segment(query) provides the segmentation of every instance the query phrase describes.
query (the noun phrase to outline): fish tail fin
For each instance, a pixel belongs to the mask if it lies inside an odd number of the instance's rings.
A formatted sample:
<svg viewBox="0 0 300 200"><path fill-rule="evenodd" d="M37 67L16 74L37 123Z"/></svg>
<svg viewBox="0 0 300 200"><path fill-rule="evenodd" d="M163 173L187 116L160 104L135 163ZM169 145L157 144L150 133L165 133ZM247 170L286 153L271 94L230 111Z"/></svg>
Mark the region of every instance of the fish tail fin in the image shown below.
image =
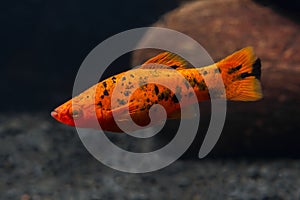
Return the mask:
<svg viewBox="0 0 300 200"><path fill-rule="evenodd" d="M260 80L261 72L261 66L260 59L256 57L253 51L252 47L246 47L234 53L222 60L217 63L222 75L223 80L226 87L226 96L228 100L239 101L254 101L258 100L262 98L262 92Z"/></svg>

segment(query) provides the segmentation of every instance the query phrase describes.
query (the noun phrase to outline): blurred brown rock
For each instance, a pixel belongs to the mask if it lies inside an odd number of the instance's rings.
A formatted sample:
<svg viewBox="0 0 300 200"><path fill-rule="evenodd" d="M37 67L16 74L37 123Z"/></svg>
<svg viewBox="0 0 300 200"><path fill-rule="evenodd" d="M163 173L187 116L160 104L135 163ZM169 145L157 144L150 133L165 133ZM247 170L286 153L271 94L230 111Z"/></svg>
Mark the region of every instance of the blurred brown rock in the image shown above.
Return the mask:
<svg viewBox="0 0 300 200"><path fill-rule="evenodd" d="M253 46L256 53L262 60L262 80L264 99L260 101L243 103L235 102L228 102L227 117L222 135L213 152L217 155L244 155L267 156L300 156L300 122L300 93L300 28L298 23L278 13L270 7L266 7L249 0L216 0L206 1L200 0L187 3L163 16L154 26L170 28L186 34L198 41L216 61L245 46ZM133 65L139 64L154 54L150 51L137 51L133 57ZM201 143L196 145L198 149Z"/></svg>

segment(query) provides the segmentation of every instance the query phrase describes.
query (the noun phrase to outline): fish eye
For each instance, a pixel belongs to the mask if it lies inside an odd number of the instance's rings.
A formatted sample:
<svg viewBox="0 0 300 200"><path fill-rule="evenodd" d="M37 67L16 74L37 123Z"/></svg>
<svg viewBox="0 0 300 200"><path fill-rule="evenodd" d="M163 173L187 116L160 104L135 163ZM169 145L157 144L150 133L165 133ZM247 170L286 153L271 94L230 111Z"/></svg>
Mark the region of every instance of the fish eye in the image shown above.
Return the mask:
<svg viewBox="0 0 300 200"><path fill-rule="evenodd" d="M78 110L74 110L72 114L72 117L75 118L79 118L80 116L80 111Z"/></svg>
<svg viewBox="0 0 300 200"><path fill-rule="evenodd" d="M81 117L82 115L83 114L81 109L76 109L78 108L72 110L71 108L69 111L70 117L71 115L73 119L77 119Z"/></svg>

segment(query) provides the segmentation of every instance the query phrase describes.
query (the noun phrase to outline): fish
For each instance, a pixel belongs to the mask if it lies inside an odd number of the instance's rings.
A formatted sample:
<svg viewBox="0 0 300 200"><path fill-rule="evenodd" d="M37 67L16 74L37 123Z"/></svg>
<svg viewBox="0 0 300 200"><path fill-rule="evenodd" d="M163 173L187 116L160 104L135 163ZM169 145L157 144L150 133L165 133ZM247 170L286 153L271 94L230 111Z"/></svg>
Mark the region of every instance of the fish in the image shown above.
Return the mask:
<svg viewBox="0 0 300 200"><path fill-rule="evenodd" d="M60 122L64 124L81 128L86 128L99 129L99 124L103 131L112 132L124 132L119 126L114 117L118 118L119 122L126 123L130 117L137 125L143 127L150 123L149 111L153 105L159 104L164 107L166 113L167 119L180 119L180 109L187 108L200 102L207 101L213 98L224 98L230 101L256 101L263 98L261 82L260 83L261 71L261 60L256 56L252 47L246 47L235 52L221 60L211 65L202 67L190 67L187 61L177 55L170 52L163 52L149 59L138 68L117 74L99 82L56 108L51 112L51 116ZM223 93L214 85L218 85L216 76L221 76L225 89ZM174 86L175 91L160 83L148 82L154 78L159 82L170 83ZM175 77L175 73L179 74L184 77L185 82ZM160 113L155 116L159 119ZM192 99L193 94L197 97ZM95 115L96 119L97 124L95 124ZM210 96L214 93L214 97Z"/></svg>

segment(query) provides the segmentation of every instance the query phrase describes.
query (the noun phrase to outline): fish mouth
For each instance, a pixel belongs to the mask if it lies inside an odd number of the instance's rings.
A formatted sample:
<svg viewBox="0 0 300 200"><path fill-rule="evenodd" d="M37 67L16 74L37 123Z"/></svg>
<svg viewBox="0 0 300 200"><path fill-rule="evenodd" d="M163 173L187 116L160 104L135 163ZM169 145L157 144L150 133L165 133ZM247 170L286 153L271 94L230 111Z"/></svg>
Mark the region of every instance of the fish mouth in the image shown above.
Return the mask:
<svg viewBox="0 0 300 200"><path fill-rule="evenodd" d="M58 118L58 113L56 111L52 111L51 114L52 117L56 119Z"/></svg>
<svg viewBox="0 0 300 200"><path fill-rule="evenodd" d="M60 112L58 112L55 110L54 109L51 113L51 116L56 120L60 122L63 122L59 113Z"/></svg>
<svg viewBox="0 0 300 200"><path fill-rule="evenodd" d="M69 125L74 126L74 123L73 119L72 119L65 115L60 112L59 109L54 109L56 110L51 111L51 113L50 113L53 118L58 121L64 124L65 124Z"/></svg>

